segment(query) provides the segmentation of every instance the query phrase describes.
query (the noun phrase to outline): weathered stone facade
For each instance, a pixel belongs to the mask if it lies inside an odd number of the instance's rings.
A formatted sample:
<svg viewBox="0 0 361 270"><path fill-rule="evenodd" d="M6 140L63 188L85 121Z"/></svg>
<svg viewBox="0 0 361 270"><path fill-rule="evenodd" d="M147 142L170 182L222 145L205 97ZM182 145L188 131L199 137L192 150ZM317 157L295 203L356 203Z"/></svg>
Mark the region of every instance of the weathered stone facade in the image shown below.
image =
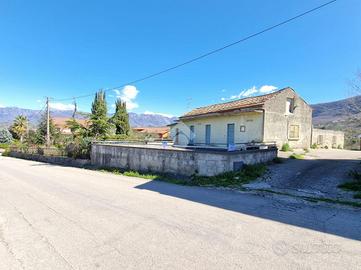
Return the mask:
<svg viewBox="0 0 361 270"><path fill-rule="evenodd" d="M309 148L311 144L312 124L312 108L294 91L290 88L282 91L274 97L266 101L264 107L264 141L275 141L279 148L280 147L287 142L292 148ZM292 136L291 131L292 128L298 129L298 134L292 134L298 136ZM292 101L291 108L288 108L287 104L287 100Z"/></svg>
<svg viewBox="0 0 361 270"><path fill-rule="evenodd" d="M340 131L327 130L323 129L313 129L312 136L312 145L316 145L317 147L326 148L324 147L331 148L336 148L343 149L344 147L344 133Z"/></svg>
<svg viewBox="0 0 361 270"><path fill-rule="evenodd" d="M188 149L181 149L169 147L165 149L136 145L110 145L93 143L91 153L91 159L92 165L100 167L119 168L125 170L131 170L143 172L154 172L179 176L189 176L196 174L207 176L211 176L236 169L243 164L251 164L264 163L273 160L277 155L277 149L273 149L246 151L236 151L232 152L220 151L212 151Z"/></svg>

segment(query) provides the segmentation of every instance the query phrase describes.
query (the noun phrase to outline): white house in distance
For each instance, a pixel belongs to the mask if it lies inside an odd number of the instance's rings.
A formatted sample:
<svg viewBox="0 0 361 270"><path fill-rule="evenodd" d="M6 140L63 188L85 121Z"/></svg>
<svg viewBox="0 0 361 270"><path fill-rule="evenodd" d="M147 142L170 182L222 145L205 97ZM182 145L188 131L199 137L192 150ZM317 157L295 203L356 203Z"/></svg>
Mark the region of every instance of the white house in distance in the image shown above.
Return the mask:
<svg viewBox="0 0 361 270"><path fill-rule="evenodd" d="M280 147L287 142L293 148L310 148L312 141L312 109L292 88L288 87L278 91L265 95L241 99L229 102L223 103L197 108L185 114L179 118L179 121L171 126L171 136L174 140L174 144L180 146L190 146L227 148L231 145L235 149L245 149L249 146L257 144L264 144L273 143ZM333 136L341 136L332 139L337 144L332 147L343 147L343 134L331 132Z"/></svg>

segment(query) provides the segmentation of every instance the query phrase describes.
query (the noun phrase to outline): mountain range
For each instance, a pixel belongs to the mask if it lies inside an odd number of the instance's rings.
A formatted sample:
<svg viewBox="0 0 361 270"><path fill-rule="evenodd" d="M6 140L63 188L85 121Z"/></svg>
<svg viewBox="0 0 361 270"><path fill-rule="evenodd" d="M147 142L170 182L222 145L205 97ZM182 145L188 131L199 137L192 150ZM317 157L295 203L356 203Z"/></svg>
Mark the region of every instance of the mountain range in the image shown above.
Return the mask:
<svg viewBox="0 0 361 270"><path fill-rule="evenodd" d="M361 110L361 96L357 96L332 102L322 103L311 105L313 109L313 123L315 127L346 131L346 144L358 143L356 141L352 142L361 132ZM129 113L130 123L132 127L156 127L165 126L173 122L178 118L174 117L169 117L157 114L145 114ZM39 122L41 115L41 111L14 107L7 107L3 108L0 108L0 126L10 126L13 120L16 116L21 114L27 116L31 125L34 126ZM52 110L51 113L52 117L71 117L73 112L72 111ZM83 118L85 117L78 113L77 118Z"/></svg>
<svg viewBox="0 0 361 270"><path fill-rule="evenodd" d="M40 119L42 115L42 111L38 110L27 109L15 107L4 107L0 109L0 126L6 127L10 126L14 119L18 115L22 115L26 116L29 120L31 126L36 126ZM156 127L165 126L173 122L178 118L174 117L168 117L163 115L155 114L140 114L129 112L130 125L133 127ZM73 111L61 110L51 110L51 116L54 118L68 118L72 117ZM86 117L82 114L77 114L76 118L80 119L84 119Z"/></svg>

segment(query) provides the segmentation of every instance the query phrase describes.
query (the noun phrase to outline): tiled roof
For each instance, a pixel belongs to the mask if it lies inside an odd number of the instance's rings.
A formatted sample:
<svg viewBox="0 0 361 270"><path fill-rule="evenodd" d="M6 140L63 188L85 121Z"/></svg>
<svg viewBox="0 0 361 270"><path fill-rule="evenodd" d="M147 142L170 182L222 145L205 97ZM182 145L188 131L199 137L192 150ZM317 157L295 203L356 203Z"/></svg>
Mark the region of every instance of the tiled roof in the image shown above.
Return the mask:
<svg viewBox="0 0 361 270"><path fill-rule="evenodd" d="M208 115L206 114L225 112L239 109L246 108L254 107L263 105L266 101L277 95L282 91L286 90L291 88L285 88L278 91L269 94L241 99L229 102L211 105L203 107L197 108L187 113L180 117L180 118L184 118L203 115Z"/></svg>
<svg viewBox="0 0 361 270"><path fill-rule="evenodd" d="M132 129L139 132L147 133L164 134L168 132L169 132L170 128L168 127L137 127Z"/></svg>
<svg viewBox="0 0 361 270"><path fill-rule="evenodd" d="M67 127L67 123L65 123L69 120L72 120L72 118L62 117L56 117L52 118L54 125L61 129L63 129ZM75 119L78 123L84 126L88 126L89 125L88 120L84 119Z"/></svg>

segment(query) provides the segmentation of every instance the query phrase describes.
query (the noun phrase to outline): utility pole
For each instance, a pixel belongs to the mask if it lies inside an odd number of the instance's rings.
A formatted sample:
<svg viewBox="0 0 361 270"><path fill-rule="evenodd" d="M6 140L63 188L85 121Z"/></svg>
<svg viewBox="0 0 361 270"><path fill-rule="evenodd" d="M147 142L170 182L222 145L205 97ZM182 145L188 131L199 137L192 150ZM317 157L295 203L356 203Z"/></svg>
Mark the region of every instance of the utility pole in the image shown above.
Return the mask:
<svg viewBox="0 0 361 270"><path fill-rule="evenodd" d="M46 138L46 146L49 147L50 145L50 114L49 101L49 97L47 97L46 100L47 117L47 121Z"/></svg>

